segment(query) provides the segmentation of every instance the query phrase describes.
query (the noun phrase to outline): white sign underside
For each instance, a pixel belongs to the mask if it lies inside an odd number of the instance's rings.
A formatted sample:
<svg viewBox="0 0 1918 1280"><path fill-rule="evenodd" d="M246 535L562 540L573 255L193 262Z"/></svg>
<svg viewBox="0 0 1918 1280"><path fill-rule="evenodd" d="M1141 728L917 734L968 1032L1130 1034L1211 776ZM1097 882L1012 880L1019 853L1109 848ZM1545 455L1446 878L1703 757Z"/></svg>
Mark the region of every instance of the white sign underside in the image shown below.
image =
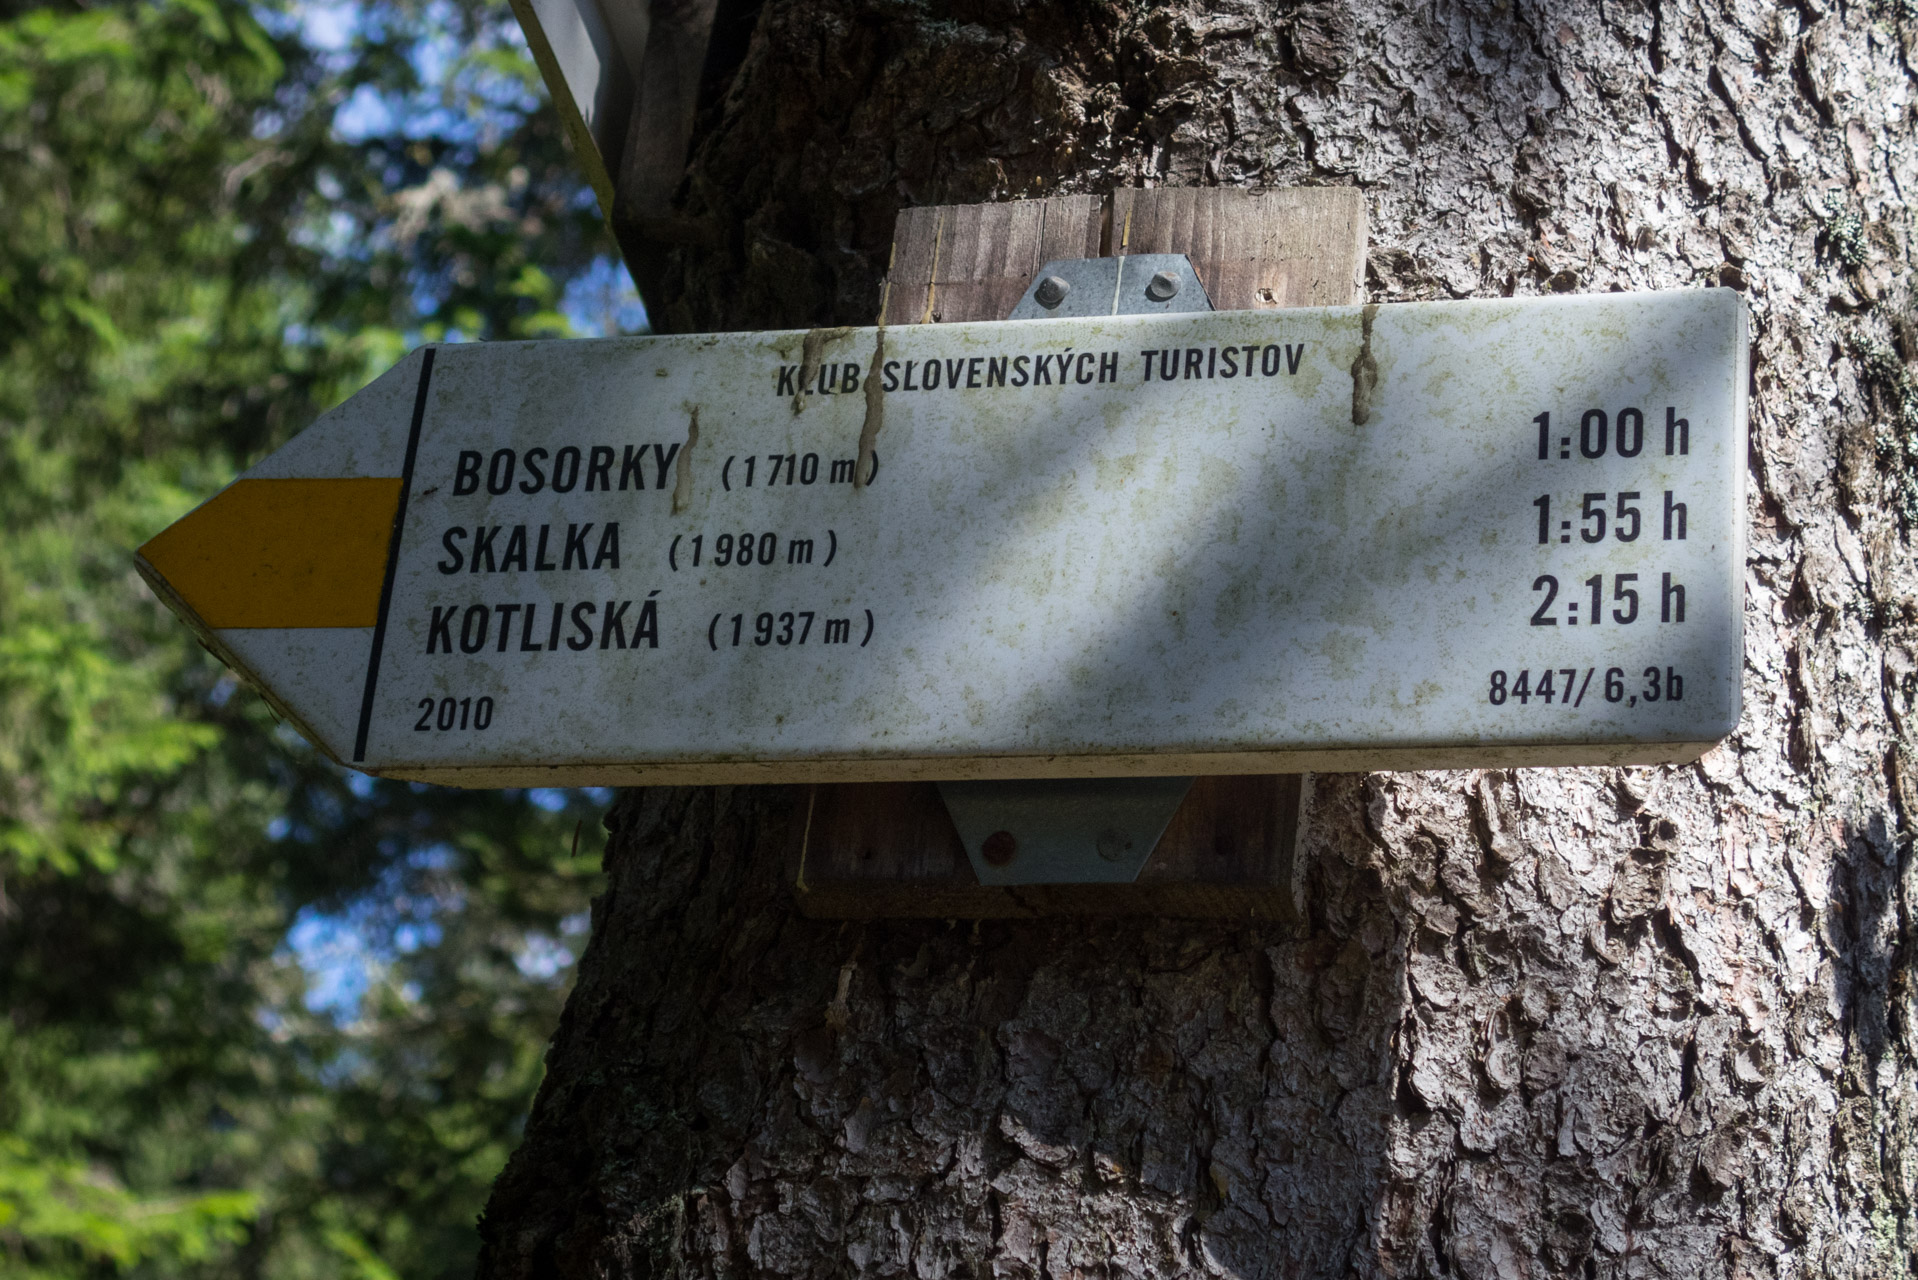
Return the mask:
<svg viewBox="0 0 1918 1280"><path fill-rule="evenodd" d="M215 638L332 756L374 773L467 785L1133 775L1671 761L1693 758L1734 728L1740 707L1745 441L1744 307L1731 291L873 329L439 347L426 390L374 680L367 681L368 631L220 630ZM257 469L257 475L399 474L421 362L417 355Z"/></svg>

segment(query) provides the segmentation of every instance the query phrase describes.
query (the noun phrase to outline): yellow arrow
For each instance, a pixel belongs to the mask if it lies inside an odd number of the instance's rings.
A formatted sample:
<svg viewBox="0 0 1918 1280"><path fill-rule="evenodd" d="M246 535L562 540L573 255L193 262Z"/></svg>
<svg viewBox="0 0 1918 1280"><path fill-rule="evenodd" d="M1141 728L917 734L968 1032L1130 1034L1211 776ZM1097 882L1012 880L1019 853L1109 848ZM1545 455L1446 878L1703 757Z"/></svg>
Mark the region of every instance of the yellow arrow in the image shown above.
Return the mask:
<svg viewBox="0 0 1918 1280"><path fill-rule="evenodd" d="M384 573L402 481L397 478L239 480L139 548L139 557L209 629L375 627Z"/></svg>

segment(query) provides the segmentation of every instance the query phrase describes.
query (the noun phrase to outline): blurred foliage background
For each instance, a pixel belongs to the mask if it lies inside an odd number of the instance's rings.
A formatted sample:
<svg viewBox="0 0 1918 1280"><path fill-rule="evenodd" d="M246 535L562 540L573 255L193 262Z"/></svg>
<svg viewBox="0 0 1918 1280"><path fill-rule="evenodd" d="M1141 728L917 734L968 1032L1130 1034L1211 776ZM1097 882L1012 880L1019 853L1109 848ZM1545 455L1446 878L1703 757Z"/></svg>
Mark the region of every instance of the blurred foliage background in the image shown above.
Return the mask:
<svg viewBox="0 0 1918 1280"><path fill-rule="evenodd" d="M475 1214L518 1134L587 924L607 796L585 792L460 792L368 780L327 763L199 647L132 572L129 551L421 342L601 333L644 323L502 0L359 0L330 4L213 0L40 4L0 0L0 925L0 1273L10 1276L447 1276L471 1272Z"/></svg>

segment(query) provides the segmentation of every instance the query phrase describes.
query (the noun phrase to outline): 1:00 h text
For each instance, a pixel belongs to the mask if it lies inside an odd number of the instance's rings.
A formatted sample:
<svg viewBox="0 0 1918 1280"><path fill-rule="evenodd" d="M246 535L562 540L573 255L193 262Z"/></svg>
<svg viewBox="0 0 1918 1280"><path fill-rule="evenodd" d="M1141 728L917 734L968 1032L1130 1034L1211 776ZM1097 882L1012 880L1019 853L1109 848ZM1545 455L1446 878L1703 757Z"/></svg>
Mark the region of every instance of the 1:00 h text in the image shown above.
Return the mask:
<svg viewBox="0 0 1918 1280"><path fill-rule="evenodd" d="M1603 409L1594 408L1583 411L1577 436L1567 433L1554 440L1550 412L1541 413L1533 420L1538 428L1538 460L1550 460L1554 454L1560 459L1571 459L1574 440L1581 458L1594 461L1613 451L1623 458L1637 457L1645 445L1645 416L1637 407L1620 409L1614 422ZM1677 416L1675 408L1667 406L1664 433L1664 452L1666 456L1683 456L1689 454L1689 422Z"/></svg>

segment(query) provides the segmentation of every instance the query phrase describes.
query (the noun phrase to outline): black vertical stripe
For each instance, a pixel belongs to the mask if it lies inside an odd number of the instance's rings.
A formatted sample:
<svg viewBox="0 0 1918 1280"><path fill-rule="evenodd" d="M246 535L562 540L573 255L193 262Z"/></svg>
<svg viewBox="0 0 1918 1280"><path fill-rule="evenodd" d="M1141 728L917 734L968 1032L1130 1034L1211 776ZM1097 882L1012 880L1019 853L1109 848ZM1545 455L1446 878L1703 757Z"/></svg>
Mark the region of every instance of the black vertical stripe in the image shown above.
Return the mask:
<svg viewBox="0 0 1918 1280"><path fill-rule="evenodd" d="M365 755L402 539L403 530L436 351L435 347L427 347L424 352L403 465L398 503L392 526L375 628L368 663L353 755L354 763L363 762Z"/></svg>

